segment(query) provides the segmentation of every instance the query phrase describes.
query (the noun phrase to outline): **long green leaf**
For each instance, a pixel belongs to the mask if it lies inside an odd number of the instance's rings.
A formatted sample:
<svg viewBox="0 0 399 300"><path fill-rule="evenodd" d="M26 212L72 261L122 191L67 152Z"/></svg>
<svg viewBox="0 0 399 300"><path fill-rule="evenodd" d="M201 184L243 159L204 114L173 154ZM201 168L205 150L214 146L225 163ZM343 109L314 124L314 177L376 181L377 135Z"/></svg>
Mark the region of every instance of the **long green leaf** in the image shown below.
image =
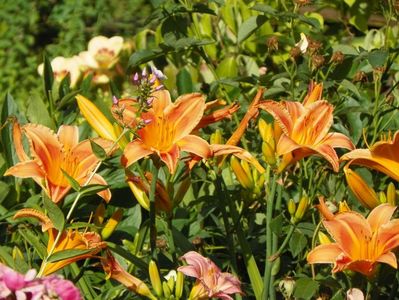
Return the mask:
<svg viewBox="0 0 399 300"><path fill-rule="evenodd" d="M60 231L64 229L65 223L65 218L63 213L61 209L50 199L44 194L43 198L44 204L44 206L47 211L49 217L53 223L54 227L58 230Z"/></svg>
<svg viewBox="0 0 399 300"><path fill-rule="evenodd" d="M93 250L89 249L66 249L68 250L64 250L53 253L48 259L48 262L52 262L53 263L59 261L68 259L72 258L89 253Z"/></svg>

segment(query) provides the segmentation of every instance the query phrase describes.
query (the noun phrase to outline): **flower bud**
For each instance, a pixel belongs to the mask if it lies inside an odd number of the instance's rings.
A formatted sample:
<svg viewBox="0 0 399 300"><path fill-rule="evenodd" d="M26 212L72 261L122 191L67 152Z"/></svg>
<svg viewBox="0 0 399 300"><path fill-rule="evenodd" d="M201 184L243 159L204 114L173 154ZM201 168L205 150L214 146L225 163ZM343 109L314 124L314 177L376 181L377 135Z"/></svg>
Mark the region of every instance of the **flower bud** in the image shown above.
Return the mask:
<svg viewBox="0 0 399 300"><path fill-rule="evenodd" d="M172 296L171 295L172 291L171 291L167 282L163 281L162 283L163 293L165 298L168 299Z"/></svg>
<svg viewBox="0 0 399 300"><path fill-rule="evenodd" d="M235 175L236 175L237 179L240 183L245 189L251 189L254 185L251 174L246 172L247 171L240 162L235 156L231 156L231 166Z"/></svg>
<svg viewBox="0 0 399 300"><path fill-rule="evenodd" d="M382 203L387 203L387 198L384 192L382 191L381 190L378 194L379 202Z"/></svg>
<svg viewBox="0 0 399 300"><path fill-rule="evenodd" d="M111 217L107 222L101 232L101 236L103 240L105 240L109 238L116 228L122 218L123 214L123 210L121 209L117 209L117 211L115 211Z"/></svg>
<svg viewBox="0 0 399 300"><path fill-rule="evenodd" d="M175 284L177 277L177 272L174 270L172 270L165 276L164 277L167 281L168 286L170 291L173 292L174 290Z"/></svg>
<svg viewBox="0 0 399 300"><path fill-rule="evenodd" d="M152 286L157 296L162 297L163 293L163 288L159 273L157 265L155 262L156 261L151 260L149 264L149 275Z"/></svg>
<svg viewBox="0 0 399 300"><path fill-rule="evenodd" d="M180 184L180 185L174 197L173 204L173 205L177 206L183 199L191 185L191 180L190 176L188 176L184 178Z"/></svg>
<svg viewBox="0 0 399 300"><path fill-rule="evenodd" d="M329 244L331 244L331 241L329 237L324 233L320 231L318 233L318 237L320 244L324 245Z"/></svg>
<svg viewBox="0 0 399 300"><path fill-rule="evenodd" d="M396 206L396 196L397 198L395 186L391 181L388 185L387 192L387 202L392 205L395 206Z"/></svg>
<svg viewBox="0 0 399 300"><path fill-rule="evenodd" d="M77 95L76 98L79 108L82 114L87 121L100 137L113 141L117 139L113 126L109 120L105 116L97 107L93 102L81 95Z"/></svg>
<svg viewBox="0 0 399 300"><path fill-rule="evenodd" d="M263 142L262 145L262 152L265 160L268 164L272 166L276 165L277 161L276 158L276 154L274 150L270 145L268 142Z"/></svg>
<svg viewBox="0 0 399 300"><path fill-rule="evenodd" d="M182 272L178 271L177 274L175 290L175 298L178 300L182 297L184 285L184 274Z"/></svg>
<svg viewBox="0 0 399 300"><path fill-rule="evenodd" d="M288 203L287 207L288 205L288 211L291 216L295 216L294 215L296 211L296 205L295 201L291 198L292 199L289 199Z"/></svg>
<svg viewBox="0 0 399 300"><path fill-rule="evenodd" d="M294 218L294 222L296 223L300 221L302 219L308 208L308 197L304 196L303 196L299 202L298 207L295 213Z"/></svg>
<svg viewBox="0 0 399 300"><path fill-rule="evenodd" d="M210 144L223 144L224 142L224 140L220 129L218 129L213 133L211 134L210 139Z"/></svg>
<svg viewBox="0 0 399 300"><path fill-rule="evenodd" d="M379 203L377 195L373 189L367 185L367 183L357 173L353 171L346 165L344 169L345 176L349 187L356 197L361 203L361 204L370 209L376 207Z"/></svg>
<svg viewBox="0 0 399 300"><path fill-rule="evenodd" d="M344 200L345 201L341 201L339 202L339 206L338 210L340 213L345 212L351 211L351 210L348 205L346 201Z"/></svg>
<svg viewBox="0 0 399 300"><path fill-rule="evenodd" d="M97 226L99 226L103 224L105 212L105 207L103 203L100 203L97 207L95 213L93 217L93 223Z"/></svg>

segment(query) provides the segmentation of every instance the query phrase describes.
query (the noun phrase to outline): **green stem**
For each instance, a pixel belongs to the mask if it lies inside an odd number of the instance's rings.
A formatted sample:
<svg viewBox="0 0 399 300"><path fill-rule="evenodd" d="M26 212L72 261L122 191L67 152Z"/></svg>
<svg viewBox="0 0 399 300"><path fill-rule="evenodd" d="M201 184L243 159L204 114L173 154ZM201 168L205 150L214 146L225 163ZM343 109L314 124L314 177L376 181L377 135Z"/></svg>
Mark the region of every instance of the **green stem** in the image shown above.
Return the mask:
<svg viewBox="0 0 399 300"><path fill-rule="evenodd" d="M244 261L251 284L255 295L255 300L260 300L262 293L262 279L254 257L251 250L244 233L241 225L238 221L239 217L238 213L236 209L235 203L230 197L229 193L224 189L222 187L220 177L216 181L217 189L223 192L225 196L228 203L229 209L237 236L240 245L243 253Z"/></svg>
<svg viewBox="0 0 399 300"><path fill-rule="evenodd" d="M173 262L177 265L177 255L175 247L173 231L173 210L168 214L167 218L168 230L168 237L169 245L168 243L169 249L170 251L168 252L172 253Z"/></svg>
<svg viewBox="0 0 399 300"><path fill-rule="evenodd" d="M149 214L150 218L150 239L151 255L153 259L157 261L156 248L156 240L157 236L156 225L156 211L155 204L156 184L158 177L159 169L156 167L154 167L153 175L151 183L149 196L150 206Z"/></svg>
<svg viewBox="0 0 399 300"><path fill-rule="evenodd" d="M271 256L273 247L273 236L270 225L273 217L273 204L275 196L276 186L277 174L273 173L271 181L270 187L267 194L266 209L266 247L265 268L263 286L263 291L262 295L263 295L262 299L268 299L269 295L271 279L271 271L273 262L268 259Z"/></svg>
<svg viewBox="0 0 399 300"><path fill-rule="evenodd" d="M296 226L297 225L291 225L289 230L286 236L278 250L274 252L272 256L267 259L274 261L272 260L274 260L280 256L283 250L284 250L288 243L291 238L291 237L295 230Z"/></svg>

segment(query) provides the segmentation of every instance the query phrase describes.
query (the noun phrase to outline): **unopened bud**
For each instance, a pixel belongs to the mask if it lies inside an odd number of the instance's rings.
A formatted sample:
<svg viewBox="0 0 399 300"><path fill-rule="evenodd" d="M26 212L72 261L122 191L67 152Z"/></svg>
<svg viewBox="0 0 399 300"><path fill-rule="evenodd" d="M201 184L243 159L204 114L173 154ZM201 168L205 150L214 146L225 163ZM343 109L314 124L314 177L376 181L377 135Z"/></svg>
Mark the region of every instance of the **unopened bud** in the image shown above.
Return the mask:
<svg viewBox="0 0 399 300"><path fill-rule="evenodd" d="M268 142L263 142L262 145L262 152L265 160L269 165L274 166L277 162L276 158L276 154L274 150Z"/></svg>
<svg viewBox="0 0 399 300"><path fill-rule="evenodd" d="M351 210L348 205L346 201L344 200L345 201L341 201L339 202L339 206L338 210L340 213L345 212L351 211Z"/></svg>
<svg viewBox="0 0 399 300"><path fill-rule="evenodd" d="M364 181L362 177L355 172L350 169L347 164L344 169L345 176L349 187L358 200L362 203L361 204L370 209L372 209L378 205L379 201L377 195L373 189Z"/></svg>
<svg viewBox="0 0 399 300"><path fill-rule="evenodd" d="M93 217L93 223L97 226L103 225L102 224L104 220L105 211L105 207L103 203L100 203L97 207L95 213Z"/></svg>
<svg viewBox="0 0 399 300"><path fill-rule="evenodd" d="M382 203L387 203L387 198L384 192L382 191L381 190L378 194L379 202Z"/></svg>
<svg viewBox="0 0 399 300"><path fill-rule="evenodd" d="M298 207L296 211L294 216L294 220L295 222L299 222L302 219L306 212L308 208L308 197L304 196L303 196L299 202Z"/></svg>
<svg viewBox="0 0 399 300"><path fill-rule="evenodd" d="M167 282L163 281L162 284L164 297L167 299L169 299L171 296L172 291L171 291Z"/></svg>
<svg viewBox="0 0 399 300"><path fill-rule="evenodd" d="M165 276L164 277L167 281L168 286L170 291L173 292L174 290L175 284L177 277L177 272L174 270L172 270Z"/></svg>
<svg viewBox="0 0 399 300"><path fill-rule="evenodd" d="M288 211L291 216L295 216L294 215L296 211L296 205L295 201L291 198L292 199L289 199L288 203L287 207L288 205Z"/></svg>
<svg viewBox="0 0 399 300"><path fill-rule="evenodd" d="M221 130L219 129L218 129L213 133L211 134L210 139L210 144L223 144L224 142L224 141Z"/></svg>
<svg viewBox="0 0 399 300"><path fill-rule="evenodd" d="M387 202L392 205L395 206L396 206L396 198L397 198L395 186L391 181L388 185L387 192Z"/></svg>
<svg viewBox="0 0 399 300"><path fill-rule="evenodd" d="M175 298L178 300L182 297L184 285L184 274L182 272L178 271L177 274L176 282L175 293Z"/></svg>
<svg viewBox="0 0 399 300"><path fill-rule="evenodd" d="M117 209L117 211L113 213L113 214L109 220L107 222L101 232L101 236L103 240L105 240L109 238L116 228L122 218L123 214L123 210L121 209Z"/></svg>
<svg viewBox="0 0 399 300"><path fill-rule="evenodd" d="M157 265L155 262L156 261L151 260L149 264L149 275L152 286L157 296L162 297L163 293L163 288L159 273Z"/></svg>
<svg viewBox="0 0 399 300"><path fill-rule="evenodd" d="M231 156L231 167L239 182L243 187L247 189L251 189L254 185L251 174L249 173L248 175L247 171L243 165L235 156Z"/></svg>
<svg viewBox="0 0 399 300"><path fill-rule="evenodd" d="M318 233L318 237L320 244L324 245L329 244L331 244L331 241L329 237L324 233L320 231Z"/></svg>

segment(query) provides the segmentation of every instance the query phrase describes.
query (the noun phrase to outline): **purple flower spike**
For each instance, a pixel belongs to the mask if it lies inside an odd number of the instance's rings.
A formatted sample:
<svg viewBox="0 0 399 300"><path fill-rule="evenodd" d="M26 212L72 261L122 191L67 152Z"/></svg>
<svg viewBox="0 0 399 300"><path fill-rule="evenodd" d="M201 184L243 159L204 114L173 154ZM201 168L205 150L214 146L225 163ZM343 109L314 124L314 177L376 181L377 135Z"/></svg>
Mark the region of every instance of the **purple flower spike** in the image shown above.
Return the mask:
<svg viewBox="0 0 399 300"><path fill-rule="evenodd" d="M153 90L157 91L162 90L164 87L164 85L160 85L154 88L156 89Z"/></svg>
<svg viewBox="0 0 399 300"><path fill-rule="evenodd" d="M112 98L112 101L114 105L117 105L119 103L119 99L114 95Z"/></svg>
<svg viewBox="0 0 399 300"><path fill-rule="evenodd" d="M154 98L155 97L151 97L146 100L148 101L146 101L148 106L151 106L153 102Z"/></svg>
<svg viewBox="0 0 399 300"><path fill-rule="evenodd" d="M133 76L133 83L137 85L138 83L139 85L139 74L136 72Z"/></svg>
<svg viewBox="0 0 399 300"><path fill-rule="evenodd" d="M142 76L143 78L147 78L147 68L144 68L142 71Z"/></svg>

